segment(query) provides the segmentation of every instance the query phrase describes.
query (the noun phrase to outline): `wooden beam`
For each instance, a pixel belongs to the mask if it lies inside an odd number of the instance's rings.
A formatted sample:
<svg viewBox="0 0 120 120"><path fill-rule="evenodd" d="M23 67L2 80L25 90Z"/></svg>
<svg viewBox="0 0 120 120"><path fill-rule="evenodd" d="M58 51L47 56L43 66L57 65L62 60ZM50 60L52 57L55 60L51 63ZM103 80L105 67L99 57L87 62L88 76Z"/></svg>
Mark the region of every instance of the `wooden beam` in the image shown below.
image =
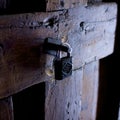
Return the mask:
<svg viewBox="0 0 120 120"><path fill-rule="evenodd" d="M22 90L32 85L48 80L48 78L45 74L45 69L48 65L47 61L49 61L49 56L45 56L47 55L43 53L43 45L44 39L48 37L57 38L58 34L57 26L58 22L57 21L58 13L40 13L36 14L27 14L8 16L4 16L0 17L0 43L3 47L2 49L1 47L0 66L0 83L1 81L0 88L0 98L2 98ZM56 20L53 26L49 26L49 24L47 24L47 19L50 19L53 18L53 21Z"/></svg>
<svg viewBox="0 0 120 120"><path fill-rule="evenodd" d="M87 5L88 0L48 0L46 7L48 7L46 9L47 11L51 11L63 9L67 9L82 5Z"/></svg>
<svg viewBox="0 0 120 120"><path fill-rule="evenodd" d="M0 98L6 97L13 94L18 92L26 88L44 81L49 81L50 77L45 74L46 69L52 66L53 56L46 55L42 52L44 39L48 37L58 38L62 40L64 37L71 46L73 50L72 54L73 60L73 70L79 69L87 63L96 60L100 59L112 53L114 48L114 41L116 24L116 20L117 8L116 4L111 3L109 4L102 4L94 6L80 7L64 11L52 12L45 13L25 14L14 15L8 16L4 16L0 17L0 43L3 52L1 56L0 63ZM98 14L95 13L100 13Z"/></svg>
<svg viewBox="0 0 120 120"><path fill-rule="evenodd" d="M91 61L97 60L105 57L113 53L114 47L115 34L116 26L117 8L116 4L112 4L114 3L110 4L103 4L85 7L80 7L73 9L71 9L63 13L64 14L64 18L61 22L60 20L59 29L59 37L61 40L64 36L65 37L67 42L70 43L71 46L73 50L72 55L74 60L73 62L75 70L79 65L79 67ZM99 15L97 14L98 12L99 14Z"/></svg>

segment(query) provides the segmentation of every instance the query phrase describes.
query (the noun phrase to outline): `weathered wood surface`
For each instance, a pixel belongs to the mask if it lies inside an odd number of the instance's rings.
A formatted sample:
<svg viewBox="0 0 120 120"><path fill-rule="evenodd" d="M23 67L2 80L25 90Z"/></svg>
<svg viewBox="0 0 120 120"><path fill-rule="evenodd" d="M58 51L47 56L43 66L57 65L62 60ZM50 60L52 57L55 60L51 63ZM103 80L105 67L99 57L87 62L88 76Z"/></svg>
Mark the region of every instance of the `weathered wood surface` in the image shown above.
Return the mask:
<svg viewBox="0 0 120 120"><path fill-rule="evenodd" d="M66 79L62 81L58 81L54 83L47 82L46 85L46 93L45 110L46 114L45 115L45 120L80 120L81 104L81 92L82 86L81 88L83 77L83 70L82 68L76 71L73 71L73 73L72 77L66 78Z"/></svg>
<svg viewBox="0 0 120 120"><path fill-rule="evenodd" d="M113 53L116 22L117 7L116 4L110 3L112 4L100 4L100 5L84 7L84 6L64 11L53 12L47 13L23 14L18 15L4 16L0 17L0 43L3 49L0 55L1 58L0 63L0 98L2 98L18 92L30 86L44 81L48 81L51 78L45 74L45 69L51 67L53 57L46 55L42 53L43 44L44 38L49 37L58 38L67 41L71 46L73 50L72 54L73 58L73 70L79 69L81 67L85 64L95 60L100 59L112 53Z"/></svg>
<svg viewBox="0 0 120 120"><path fill-rule="evenodd" d="M50 0L44 1L46 0L39 1L29 2L29 5L28 3L24 3L24 1L23 0L21 1L22 0L15 2L17 1L7 0L0 0L0 9L5 11L7 10L9 14L11 12L9 11L14 12L16 12L11 10L15 10L19 11L17 9L15 6L18 6L22 13L23 13L23 9L25 13L26 12L31 12L40 11L38 12L45 11L55 11L59 10L72 8L82 5L86 6L90 3L100 2L102 0ZM29 7L32 6L31 8ZM43 7L44 5L44 9ZM19 12L20 14L20 11ZM6 13L7 15L7 12Z"/></svg>
<svg viewBox="0 0 120 120"><path fill-rule="evenodd" d="M99 61L96 61L92 62L88 63L90 64L85 65L79 69L75 71L73 71L73 76L70 78L68 78L63 81L59 81L55 83L51 83L49 82L47 83L45 108L46 113L45 117L47 118L45 120L87 120L96 120L97 103L98 97L98 87L99 81L98 77L99 69Z"/></svg>
<svg viewBox="0 0 120 120"><path fill-rule="evenodd" d="M8 98L3 99L5 100L0 100L0 120L14 120L13 112L13 108L12 97L8 97Z"/></svg>
<svg viewBox="0 0 120 120"><path fill-rule="evenodd" d="M49 11L57 10L64 9L72 8L80 5L87 5L88 0L48 0L47 5L45 6L47 6L46 10Z"/></svg>
<svg viewBox="0 0 120 120"><path fill-rule="evenodd" d="M12 93L14 93L34 84L47 80L45 73L45 66L47 66L47 57L43 52L42 50L43 46L43 40L47 37L51 37L56 38L58 34L57 27L57 20L56 23L55 22L53 26L46 25L45 21L43 24L43 21L47 18L52 16L56 17L56 20L58 14L54 13L50 14L46 13L41 13L39 14L28 14L24 15L8 16L2 16L0 19L0 42L3 46L3 51L1 48L0 71L0 98L10 95Z"/></svg>
<svg viewBox="0 0 120 120"><path fill-rule="evenodd" d="M95 61L93 62L92 62L84 66L83 71L82 89L82 93L81 100L82 101L81 105L82 105L81 107L80 120L96 120L97 108L98 95L99 81L99 61Z"/></svg>
<svg viewBox="0 0 120 120"><path fill-rule="evenodd" d="M72 53L74 64L73 64L75 69L80 66L90 62L90 61L94 61L94 60L103 58L113 52L114 44L115 33L116 25L116 20L117 8L116 4L105 4L101 5L98 5L90 7L91 6L85 7L79 7L75 9L71 9L65 13L65 19L61 21L60 20L59 31L59 38L65 37L66 39L66 41L70 42L70 44L72 47L73 51Z"/></svg>

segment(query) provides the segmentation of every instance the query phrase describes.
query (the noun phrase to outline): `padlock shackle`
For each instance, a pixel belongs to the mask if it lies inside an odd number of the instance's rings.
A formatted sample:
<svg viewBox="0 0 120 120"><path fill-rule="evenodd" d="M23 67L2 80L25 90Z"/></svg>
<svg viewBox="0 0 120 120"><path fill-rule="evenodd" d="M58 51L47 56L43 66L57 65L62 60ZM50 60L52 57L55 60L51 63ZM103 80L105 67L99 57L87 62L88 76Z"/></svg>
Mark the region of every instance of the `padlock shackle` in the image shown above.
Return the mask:
<svg viewBox="0 0 120 120"><path fill-rule="evenodd" d="M66 52L68 53L69 51L69 47L64 45L63 46L60 40L58 40L51 38L46 38L44 42L43 49L45 53L50 54L55 56L57 51L61 51Z"/></svg>

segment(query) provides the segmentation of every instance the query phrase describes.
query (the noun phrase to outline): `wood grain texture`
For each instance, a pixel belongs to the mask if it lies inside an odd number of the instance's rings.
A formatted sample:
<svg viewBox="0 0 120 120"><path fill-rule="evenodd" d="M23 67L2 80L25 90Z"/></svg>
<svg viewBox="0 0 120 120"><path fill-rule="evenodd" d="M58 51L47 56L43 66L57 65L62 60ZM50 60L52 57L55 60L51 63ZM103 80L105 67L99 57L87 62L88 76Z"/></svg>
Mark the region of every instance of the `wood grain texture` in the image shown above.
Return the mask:
<svg viewBox="0 0 120 120"><path fill-rule="evenodd" d="M6 98L2 100L0 100L0 120L14 120L13 112L13 108L12 97L7 97L9 98Z"/></svg>
<svg viewBox="0 0 120 120"><path fill-rule="evenodd" d="M18 91L22 90L22 89L38 83L47 80L47 76L45 74L45 68L48 64L47 61L49 61L49 56L46 56L43 52L43 43L45 38L47 37L51 37L56 38L58 34L57 27L57 20L56 23L55 22L53 26L48 26L50 25L46 23L51 17L57 19L57 15L59 14L54 13L48 14L50 13L42 13L38 14L30 14L20 15L6 16L0 17L0 43L3 47L3 49L1 49L0 60L0 98L10 95L11 93L15 93Z"/></svg>
<svg viewBox="0 0 120 120"><path fill-rule="evenodd" d="M116 22L117 8L116 4L112 4L107 4L97 5L85 7L82 6L75 9L71 9L63 13L64 17L63 16L63 20L60 21L59 28L59 37L61 40L64 35L67 39L66 40L71 46L73 50L72 54L73 58L73 64L75 69L85 64L91 62L89 61L94 61L94 60L103 58L111 54L112 54L114 47L114 43L116 26Z"/></svg>
<svg viewBox="0 0 120 120"><path fill-rule="evenodd" d="M79 69L84 65L88 63L97 59L100 59L112 53L113 53L116 22L117 7L116 4L110 3L112 4L102 4L94 6L84 7L82 6L77 8L55 12L42 13L28 14L24 14L5 16L0 17L0 43L2 49L0 55L1 59L0 60L0 98L2 98L11 95L20 91L35 84L45 81L47 81L51 78L45 74L45 69L52 66L52 62L54 57L44 54L42 50L43 48L43 43L45 38L50 37L62 39L65 36L66 40L71 46L73 50L72 54L73 58L73 70ZM95 13L100 13L98 14Z"/></svg>
<svg viewBox="0 0 120 120"><path fill-rule="evenodd" d="M46 83L46 94L45 111L46 111L45 120L80 120L81 102L81 84L83 77L83 69L81 68L80 70L74 71L72 76L62 81L58 81L55 83Z"/></svg>
<svg viewBox="0 0 120 120"><path fill-rule="evenodd" d="M82 103L81 109L80 120L96 120L97 103L98 98L98 94L99 80L98 76L99 74L99 61L96 61L92 62L84 66L83 73L82 88L82 95L81 99Z"/></svg>
<svg viewBox="0 0 120 120"><path fill-rule="evenodd" d="M46 7L48 7L46 9L47 11L51 11L63 9L67 9L82 5L87 5L88 0L48 0Z"/></svg>

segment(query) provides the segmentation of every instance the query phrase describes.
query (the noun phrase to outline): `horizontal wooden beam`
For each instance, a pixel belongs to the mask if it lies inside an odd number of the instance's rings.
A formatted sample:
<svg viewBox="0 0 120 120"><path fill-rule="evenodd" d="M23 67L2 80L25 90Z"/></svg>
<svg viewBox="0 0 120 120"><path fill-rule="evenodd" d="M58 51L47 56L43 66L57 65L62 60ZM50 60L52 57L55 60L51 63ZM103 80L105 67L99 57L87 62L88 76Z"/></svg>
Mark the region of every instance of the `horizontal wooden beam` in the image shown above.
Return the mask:
<svg viewBox="0 0 120 120"><path fill-rule="evenodd" d="M116 27L117 8L116 4L112 4L114 3L110 4L107 4L97 5L85 7L80 7L73 9L71 9L65 13L64 12L65 19L60 22L59 27L59 38L62 39L62 37L65 37L66 39L70 44L73 50L72 54L74 61L74 67L75 69L85 64L95 60L97 59L101 59L109 55L113 52L114 48L115 33Z"/></svg>
<svg viewBox="0 0 120 120"><path fill-rule="evenodd" d="M0 84L0 98L10 95L11 93L15 93L24 89L34 84L47 80L45 73L45 67L47 66L49 59L47 55L43 53L43 44L44 40L46 37L50 37L57 38L58 34L58 31L57 26L58 22L57 20L59 16L58 15L60 14L56 13L50 13L52 14L46 13L39 13L37 14L27 14L8 16L4 16L0 17L0 43L3 47L0 52ZM53 26L48 24L46 20L52 19L56 19L56 23L53 24Z"/></svg>
<svg viewBox="0 0 120 120"><path fill-rule="evenodd" d="M54 57L47 55L43 53L43 43L45 38L49 37L58 38L69 43L72 48L73 66L73 70L76 70L80 68L84 65L88 63L97 59L100 59L112 53L114 48L114 41L116 24L116 20L117 8L116 4L110 3L112 4L102 4L94 6L82 7L78 7L73 9L55 12L40 13L28 14L24 14L4 16L0 16L0 46L1 44L0 53L0 98L6 97L13 94L18 92L26 88L38 83L50 80L52 78L46 75L45 72L46 69L51 68Z"/></svg>
<svg viewBox="0 0 120 120"><path fill-rule="evenodd" d="M69 120L71 119L78 120L76 119L80 120L81 104L81 96L83 75L83 69L78 69L80 70L74 71L72 76L61 81L57 81L56 83L52 82L46 82L46 92L45 109L46 113L45 118L47 120Z"/></svg>

